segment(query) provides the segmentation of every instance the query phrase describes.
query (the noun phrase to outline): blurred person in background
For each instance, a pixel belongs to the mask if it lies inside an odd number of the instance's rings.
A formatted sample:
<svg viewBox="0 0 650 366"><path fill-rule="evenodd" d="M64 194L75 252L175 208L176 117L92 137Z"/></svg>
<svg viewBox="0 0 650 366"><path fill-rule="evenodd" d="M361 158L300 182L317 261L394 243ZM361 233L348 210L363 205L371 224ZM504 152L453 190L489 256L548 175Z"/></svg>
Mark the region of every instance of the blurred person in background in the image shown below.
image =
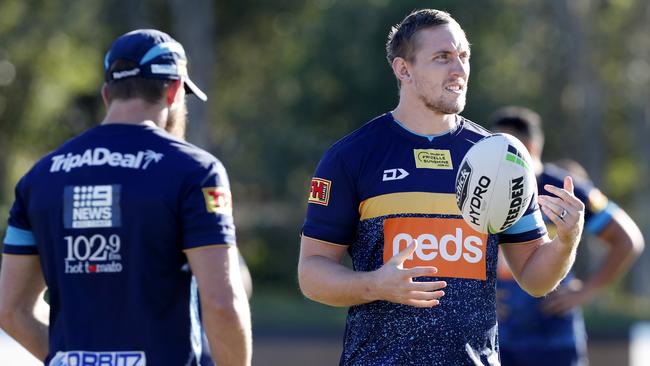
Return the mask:
<svg viewBox="0 0 650 366"><path fill-rule="evenodd" d="M309 298L328 305L349 307L341 365L499 365L495 298L497 247L500 242L523 287L537 296L544 295L556 286L572 265L582 229L584 206L572 193L571 177L548 190L563 198L539 197L540 206L558 224L558 236L551 241L547 236L538 201L532 199L521 206L526 214L514 226L496 236L475 232L463 219L456 204L455 179L461 161L470 147L491 132L458 115L464 109L470 68L470 47L462 27L446 12L424 8L410 14L390 31L386 47L388 60L398 82L399 102L395 109L374 119L333 145L323 156L312 179L305 222L303 226L298 272L301 291ZM344 266L341 261L346 251L351 255L353 269ZM474 239L476 245L468 249Z"/></svg>
<svg viewBox="0 0 650 366"><path fill-rule="evenodd" d="M239 267L241 277L247 297L250 301L253 291L253 283L251 274L245 259L238 249ZM202 328L201 337L202 342L201 347L200 366L211 366L215 365L209 346L209 342L204 328ZM187 123L181 124L174 124L168 132L179 139L186 140L186 131ZM189 266L185 267L185 269L189 271ZM200 310L199 312L199 317L202 317Z"/></svg>
<svg viewBox="0 0 650 366"><path fill-rule="evenodd" d="M249 300L252 296L253 292L253 283L251 274L248 266L241 252L237 249L238 253L240 274L243 282L247 297ZM176 123L171 125L167 131L168 132L179 139L186 140L186 131L187 123Z"/></svg>
<svg viewBox="0 0 650 366"><path fill-rule="evenodd" d="M239 268L228 176L221 162L208 153L178 138L186 122L186 91L206 101L206 96L188 77L185 53L182 46L167 34L156 30L137 30L118 37L105 57L105 82L101 93L108 110L102 124L70 140L37 162L18 184L5 238L0 279L0 326L46 365L178 365L199 364L201 352L198 294L200 298L203 323L215 361L221 365L250 365L252 351L250 311ZM46 285L49 292L50 313L49 324L40 321L33 315L33 307Z"/></svg>
<svg viewBox="0 0 650 366"><path fill-rule="evenodd" d="M626 273L630 266L643 249L644 241L640 230L626 212L609 199L589 181L587 173L577 162L566 160L553 164L543 163L541 159L544 140L541 117L535 112L527 108L512 106L497 110L489 120L489 126L495 132L501 132L513 135L523 142L532 157L540 192L545 184L558 185L567 174L575 179L574 193L585 205L585 231L600 238L607 246L608 250L601 264L585 279L579 280L571 273L564 279L556 290L544 298L533 298L517 285L506 262L502 257L498 264L497 297L498 301L500 352L503 366L546 365L587 365L586 333L580 307L592 300L607 286ZM556 228L553 222L545 217L548 231L553 234Z"/></svg>

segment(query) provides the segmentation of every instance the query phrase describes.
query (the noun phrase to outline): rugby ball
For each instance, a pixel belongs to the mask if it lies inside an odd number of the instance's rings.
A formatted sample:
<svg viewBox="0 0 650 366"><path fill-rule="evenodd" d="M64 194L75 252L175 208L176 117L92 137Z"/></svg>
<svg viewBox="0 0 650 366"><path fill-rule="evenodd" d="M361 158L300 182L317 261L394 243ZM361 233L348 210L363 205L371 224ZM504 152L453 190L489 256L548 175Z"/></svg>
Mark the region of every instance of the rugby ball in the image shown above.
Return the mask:
<svg viewBox="0 0 650 366"><path fill-rule="evenodd" d="M523 143L510 134L498 133L486 137L475 143L467 152L461 163L455 180L456 201L464 220L473 228L479 232L493 234L501 232L511 227L524 215L536 190L536 182L531 158Z"/></svg>

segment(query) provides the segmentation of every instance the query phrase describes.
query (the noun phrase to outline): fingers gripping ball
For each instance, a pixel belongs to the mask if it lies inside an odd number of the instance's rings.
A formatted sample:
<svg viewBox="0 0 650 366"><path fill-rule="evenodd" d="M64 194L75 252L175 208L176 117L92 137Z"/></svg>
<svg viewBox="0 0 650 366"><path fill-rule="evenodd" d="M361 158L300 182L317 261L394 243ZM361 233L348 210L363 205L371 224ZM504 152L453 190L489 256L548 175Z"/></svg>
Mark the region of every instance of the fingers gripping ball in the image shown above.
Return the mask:
<svg viewBox="0 0 650 366"><path fill-rule="evenodd" d="M536 183L530 155L523 144L517 139L511 135L499 133L483 138L470 148L461 163L456 179L456 201L464 219L471 227L480 232L493 234L504 231L516 223L524 214L535 192Z"/></svg>

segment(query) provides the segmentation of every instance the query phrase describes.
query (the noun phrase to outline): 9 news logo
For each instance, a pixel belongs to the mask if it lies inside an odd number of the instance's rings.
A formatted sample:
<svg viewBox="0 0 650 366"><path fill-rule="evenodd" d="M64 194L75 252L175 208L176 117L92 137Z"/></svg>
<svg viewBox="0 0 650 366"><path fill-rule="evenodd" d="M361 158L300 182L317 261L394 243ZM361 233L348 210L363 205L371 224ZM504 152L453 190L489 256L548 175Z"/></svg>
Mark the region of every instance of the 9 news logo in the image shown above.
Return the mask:
<svg viewBox="0 0 650 366"><path fill-rule="evenodd" d="M90 185L88 186L66 186L64 189L64 228L69 229L96 228L102 228L119 227L121 223L120 200L121 185Z"/></svg>

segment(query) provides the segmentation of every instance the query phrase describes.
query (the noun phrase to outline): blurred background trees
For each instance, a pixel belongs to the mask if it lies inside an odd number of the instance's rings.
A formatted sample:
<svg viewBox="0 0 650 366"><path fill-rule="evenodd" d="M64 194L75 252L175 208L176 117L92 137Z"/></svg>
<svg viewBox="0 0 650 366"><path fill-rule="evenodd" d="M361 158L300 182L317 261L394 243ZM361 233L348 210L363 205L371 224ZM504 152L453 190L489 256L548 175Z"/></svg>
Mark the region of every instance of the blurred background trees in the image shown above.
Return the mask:
<svg viewBox="0 0 650 366"><path fill-rule="evenodd" d="M207 105L190 101L190 140L216 154L229 169L235 202L235 214L240 245L252 271L256 288L253 304L261 326L280 319L274 305L297 317L304 308L336 317L341 314L300 299L295 278L300 232L306 204L307 184L322 152L340 137L396 105L397 93L392 73L385 59L384 43L390 26L400 21L408 12L424 5L449 11L463 26L472 45L472 72L465 117L482 124L494 109L507 104L522 104L542 113L547 134L546 161L569 157L583 163L597 185L631 214L649 239L650 229L650 113L650 2L636 0L556 0L545 2L529 0L444 1L332 0L191 0L103 0L1 0L0 5L0 219L5 222L15 182L39 156L101 120L104 111L99 92L103 80L102 59L113 38L134 28L155 27L169 32L186 46L192 78L210 94ZM650 293L650 249L646 251L629 276L593 306L598 312L611 313L625 303L625 315L648 316ZM580 258L598 257L586 245Z"/></svg>

